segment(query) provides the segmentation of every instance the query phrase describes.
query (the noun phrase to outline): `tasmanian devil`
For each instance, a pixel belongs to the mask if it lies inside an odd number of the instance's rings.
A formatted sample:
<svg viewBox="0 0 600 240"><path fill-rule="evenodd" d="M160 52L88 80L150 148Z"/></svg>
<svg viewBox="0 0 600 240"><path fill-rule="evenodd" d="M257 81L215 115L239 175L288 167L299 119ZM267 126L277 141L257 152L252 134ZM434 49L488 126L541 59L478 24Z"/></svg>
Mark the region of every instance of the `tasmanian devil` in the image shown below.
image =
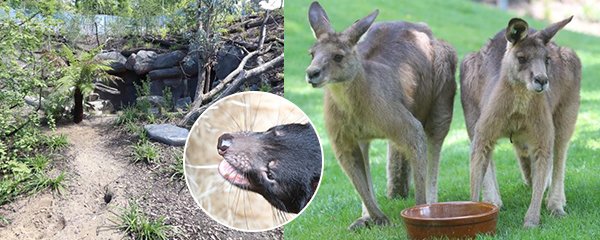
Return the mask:
<svg viewBox="0 0 600 240"><path fill-rule="evenodd" d="M312 197L320 180L322 165L321 148L316 133L310 124L286 124L275 126L263 132L245 132L225 133L218 138L217 151L224 159L220 164L218 168L219 173L230 183L242 189L249 190L260 194L273 206L282 211L293 213L299 213L306 205Z"/></svg>

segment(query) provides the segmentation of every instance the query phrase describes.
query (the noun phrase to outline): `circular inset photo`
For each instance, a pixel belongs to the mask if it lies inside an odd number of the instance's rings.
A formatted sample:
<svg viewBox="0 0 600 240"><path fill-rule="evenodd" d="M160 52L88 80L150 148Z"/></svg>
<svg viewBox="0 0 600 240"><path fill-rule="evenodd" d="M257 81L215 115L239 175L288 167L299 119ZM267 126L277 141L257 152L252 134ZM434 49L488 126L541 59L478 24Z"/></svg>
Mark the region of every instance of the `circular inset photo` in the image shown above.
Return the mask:
<svg viewBox="0 0 600 240"><path fill-rule="evenodd" d="M186 143L184 155L184 169L186 181L192 195L203 211L223 225L243 231L265 231L281 226L294 219L309 203L315 194L321 180L323 161L321 144L316 132L307 116L296 105L281 97L273 94L261 92L243 92L223 98L205 110L192 127Z"/></svg>

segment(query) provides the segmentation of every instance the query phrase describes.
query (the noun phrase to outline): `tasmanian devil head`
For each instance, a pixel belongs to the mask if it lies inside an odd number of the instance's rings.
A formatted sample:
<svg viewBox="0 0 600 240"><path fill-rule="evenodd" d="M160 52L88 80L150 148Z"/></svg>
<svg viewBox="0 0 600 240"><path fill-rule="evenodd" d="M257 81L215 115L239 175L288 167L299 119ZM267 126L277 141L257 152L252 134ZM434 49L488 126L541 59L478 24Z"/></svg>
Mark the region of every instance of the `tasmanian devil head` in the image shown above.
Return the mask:
<svg viewBox="0 0 600 240"><path fill-rule="evenodd" d="M219 173L230 183L240 188L261 194L273 206L283 211L294 213L299 213L305 206L313 195L320 179L322 163L320 146L315 132L310 124L286 124L273 127L264 132L245 132L225 133L219 137L217 147L218 152L224 159L219 166Z"/></svg>

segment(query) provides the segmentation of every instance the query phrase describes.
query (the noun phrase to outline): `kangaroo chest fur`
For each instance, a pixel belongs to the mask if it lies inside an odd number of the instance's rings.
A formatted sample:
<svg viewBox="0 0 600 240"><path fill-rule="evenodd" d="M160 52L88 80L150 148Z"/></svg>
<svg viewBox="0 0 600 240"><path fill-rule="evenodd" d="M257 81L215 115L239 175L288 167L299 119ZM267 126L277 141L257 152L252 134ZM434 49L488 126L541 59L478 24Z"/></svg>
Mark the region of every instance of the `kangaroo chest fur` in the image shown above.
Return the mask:
<svg viewBox="0 0 600 240"><path fill-rule="evenodd" d="M511 100L507 102L508 105L504 124L501 136L511 138L509 139L517 138L521 136L531 135L529 131L533 131L533 124L544 124L544 118L539 114L534 113L544 113L543 109L547 107L544 100L545 96L532 93L523 87L517 86L512 86L511 91L512 96Z"/></svg>
<svg viewBox="0 0 600 240"><path fill-rule="evenodd" d="M325 103L326 119L326 123L329 131L336 136L342 135L356 139L363 140L368 140L376 138L383 138L384 134L373 123L375 118L379 117L368 107L364 106L368 100L364 97L358 97L357 93L351 88L343 86L331 86L326 92Z"/></svg>

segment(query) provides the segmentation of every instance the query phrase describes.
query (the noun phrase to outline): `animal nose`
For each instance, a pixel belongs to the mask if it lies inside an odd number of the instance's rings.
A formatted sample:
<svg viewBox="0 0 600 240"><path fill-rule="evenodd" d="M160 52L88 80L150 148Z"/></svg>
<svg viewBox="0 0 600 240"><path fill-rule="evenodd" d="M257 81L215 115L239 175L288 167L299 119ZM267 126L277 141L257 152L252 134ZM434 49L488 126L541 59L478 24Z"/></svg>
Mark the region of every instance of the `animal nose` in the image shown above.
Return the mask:
<svg viewBox="0 0 600 240"><path fill-rule="evenodd" d="M534 82L542 86L546 85L548 83L548 79L547 76L542 75L538 75L534 77Z"/></svg>
<svg viewBox="0 0 600 240"><path fill-rule="evenodd" d="M225 133L219 137L218 140L217 149L219 154L221 155L225 154L225 153L231 145L234 137L230 134L229 133Z"/></svg>
<svg viewBox="0 0 600 240"><path fill-rule="evenodd" d="M312 83L312 80L318 78L320 75L321 71L320 69L312 68L308 68L306 71L309 81L310 82Z"/></svg>

